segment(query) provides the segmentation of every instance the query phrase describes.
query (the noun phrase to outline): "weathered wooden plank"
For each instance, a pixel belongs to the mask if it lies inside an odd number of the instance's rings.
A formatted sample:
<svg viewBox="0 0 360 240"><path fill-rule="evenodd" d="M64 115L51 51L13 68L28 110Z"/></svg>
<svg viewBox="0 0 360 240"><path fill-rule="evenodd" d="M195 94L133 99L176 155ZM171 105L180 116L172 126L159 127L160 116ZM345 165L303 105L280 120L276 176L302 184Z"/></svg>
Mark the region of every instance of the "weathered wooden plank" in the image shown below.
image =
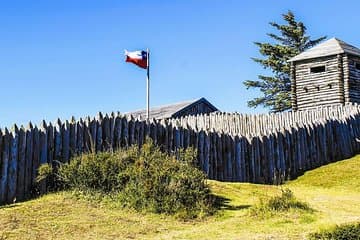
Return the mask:
<svg viewBox="0 0 360 240"><path fill-rule="evenodd" d="M277 140L278 156L278 160L279 166L278 164L279 170L279 176L280 184L284 183L286 179L286 175L285 156L285 134L284 129L281 129L279 132Z"/></svg>
<svg viewBox="0 0 360 240"><path fill-rule="evenodd" d="M38 169L40 165L40 139L39 130L36 125L33 129L33 141L32 145L33 147L33 151L32 172L32 183L34 187L36 183L36 178L38 174Z"/></svg>
<svg viewBox="0 0 360 240"><path fill-rule="evenodd" d="M1 186L2 176L3 169L2 169L4 165L2 157L3 145L3 135L4 135L2 130L0 127L0 206L2 203L2 199L1 194L2 196L3 187Z"/></svg>
<svg viewBox="0 0 360 240"><path fill-rule="evenodd" d="M47 151L48 155L47 158L47 162L51 165L53 165L54 149L55 138L54 137L54 129L51 123L49 123L46 130L47 132L47 144L48 142Z"/></svg>
<svg viewBox="0 0 360 240"><path fill-rule="evenodd" d="M32 179L33 151L33 127L31 123L30 122L26 130L26 144L25 163L25 175L24 179L25 183L24 190L25 194L25 198L29 198L31 189L33 183Z"/></svg>
<svg viewBox="0 0 360 240"><path fill-rule="evenodd" d="M9 203L16 202L16 192L17 184L18 176L17 178L18 157L18 152L19 134L19 130L18 128L15 124L14 126L11 133L10 134L10 154L8 170L8 187L7 202Z"/></svg>
<svg viewBox="0 0 360 240"><path fill-rule="evenodd" d="M90 152L95 153L96 151L97 139L97 135L98 123L95 118L92 118L90 121L89 126L89 130L88 128L89 134L88 132L89 136L90 148Z"/></svg>
<svg viewBox="0 0 360 240"><path fill-rule="evenodd" d="M206 176L210 176L210 158L211 151L210 148L210 139L209 132L205 132L204 145L204 172L208 175Z"/></svg>
<svg viewBox="0 0 360 240"><path fill-rule="evenodd" d="M7 128L6 127L4 131L2 134L2 140L1 157L2 161L1 162L0 168L1 172L0 179L0 204L2 204L7 203L8 185L8 170L10 154L10 146L11 142L10 138L10 134Z"/></svg>
<svg viewBox="0 0 360 240"><path fill-rule="evenodd" d="M111 132L110 125L110 120L108 115L106 113L105 116L102 122L102 126L103 140L103 148L105 151L109 151L111 148L111 137L110 130ZM133 144L134 140L134 135L132 135L131 141Z"/></svg>
<svg viewBox="0 0 360 240"><path fill-rule="evenodd" d="M200 169L204 171L205 173L205 170L204 165L205 167L204 158L204 142L205 134L203 130L202 130L196 134L200 135L197 138L198 142L197 145L198 153L199 165ZM177 137L176 135L175 137Z"/></svg>
<svg viewBox="0 0 360 240"><path fill-rule="evenodd" d="M234 138L234 145L235 151L234 155L235 165L235 181L241 181L241 145L240 141L239 136L236 135Z"/></svg>
<svg viewBox="0 0 360 240"><path fill-rule="evenodd" d="M62 126L62 156L64 163L69 162L70 158L70 123L66 120L64 124Z"/></svg>
<svg viewBox="0 0 360 240"><path fill-rule="evenodd" d="M76 127L77 139L76 146L77 152L79 155L83 153L84 151L84 122L82 118L81 117L77 123Z"/></svg>
<svg viewBox="0 0 360 240"><path fill-rule="evenodd" d="M261 170L260 177L260 183L269 183L270 181L269 170L268 172L269 166L268 167L269 160L268 162L267 157L268 151L267 153L268 140L267 136L262 136L264 135L260 136L259 135L260 147L260 166Z"/></svg>
<svg viewBox="0 0 360 240"><path fill-rule="evenodd" d="M178 127L176 127L173 129L174 139L174 151L177 153L181 146L180 145L180 131ZM201 147L203 150L203 146L198 145L200 146L198 147Z"/></svg>
<svg viewBox="0 0 360 240"><path fill-rule="evenodd" d="M23 126L20 127L18 134L18 161L17 178L16 197L18 201L20 201L24 200L25 196L25 170L26 164L25 166L26 148L26 135L25 130Z"/></svg>
<svg viewBox="0 0 360 240"><path fill-rule="evenodd" d="M125 116L124 116L122 120L123 124L123 129L122 131L123 135L122 134L123 141L122 139L123 145L124 147L128 147L129 145L129 141L128 126L128 122Z"/></svg>
<svg viewBox="0 0 360 240"><path fill-rule="evenodd" d="M233 180L232 167L232 149L231 136L227 134L226 134L224 139L225 141L225 151L226 169L226 179L227 181L231 181Z"/></svg>
<svg viewBox="0 0 360 240"><path fill-rule="evenodd" d="M109 117L110 125L110 138L109 142L110 141L111 148L112 152L115 148L114 138L115 136L115 125L116 117L114 112L112 112L110 118Z"/></svg>
<svg viewBox="0 0 360 240"><path fill-rule="evenodd" d="M217 167L218 175L218 180L224 181L225 179L224 172L224 168L223 151L223 134L219 133L217 136L217 141L216 139L217 145L217 155L218 163Z"/></svg>
<svg viewBox="0 0 360 240"><path fill-rule="evenodd" d="M157 124L155 120L153 120L152 122L151 120L150 131L150 136L153 141L154 144L157 145ZM180 142L179 148L181 148L182 147ZM182 136L181 132L180 135L181 136Z"/></svg>
<svg viewBox="0 0 360 240"><path fill-rule="evenodd" d="M122 120L120 114L118 114L115 119L114 137L114 147L115 149L119 149L121 146L122 129ZM95 139L94 136L93 139Z"/></svg>
<svg viewBox="0 0 360 240"><path fill-rule="evenodd" d="M62 161L62 155L61 157L62 149L62 124L60 120L59 118L55 126L54 137L55 135L54 154L54 159L60 162ZM33 132L35 133L35 131ZM36 131L37 132L37 129ZM37 134L39 133L36 133Z"/></svg>
<svg viewBox="0 0 360 240"><path fill-rule="evenodd" d="M76 147L77 139L77 135L76 130L77 130L75 117L72 117L71 121L70 122L70 130L69 128L70 134L70 141L69 145L70 151L70 156L76 156L78 153Z"/></svg>
<svg viewBox="0 0 360 240"><path fill-rule="evenodd" d="M128 122L129 140L129 145L131 145L135 144L135 125L134 121L135 121L133 117L131 115L131 117Z"/></svg>
<svg viewBox="0 0 360 240"><path fill-rule="evenodd" d="M39 157L40 155L39 166L40 166L47 163L48 162L47 158L48 154L48 146L47 139L48 141L47 132L47 126L44 120L41 125L41 127L39 131ZM46 181L44 180L39 183L38 183L40 195L46 192Z"/></svg>

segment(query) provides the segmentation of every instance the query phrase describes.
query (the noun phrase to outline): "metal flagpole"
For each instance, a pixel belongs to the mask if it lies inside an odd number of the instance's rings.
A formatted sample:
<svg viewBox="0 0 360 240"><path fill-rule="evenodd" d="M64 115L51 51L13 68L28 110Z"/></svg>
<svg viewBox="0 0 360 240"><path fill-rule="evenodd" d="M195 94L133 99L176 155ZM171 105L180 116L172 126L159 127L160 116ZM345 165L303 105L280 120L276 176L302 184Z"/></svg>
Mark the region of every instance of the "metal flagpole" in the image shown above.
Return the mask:
<svg viewBox="0 0 360 240"><path fill-rule="evenodd" d="M150 87L150 83L149 68L150 68L149 64L150 60L149 62L150 55L149 54L149 50L147 47L147 112L146 117L147 121L149 121L150 115L149 105L150 103L150 93L149 91Z"/></svg>

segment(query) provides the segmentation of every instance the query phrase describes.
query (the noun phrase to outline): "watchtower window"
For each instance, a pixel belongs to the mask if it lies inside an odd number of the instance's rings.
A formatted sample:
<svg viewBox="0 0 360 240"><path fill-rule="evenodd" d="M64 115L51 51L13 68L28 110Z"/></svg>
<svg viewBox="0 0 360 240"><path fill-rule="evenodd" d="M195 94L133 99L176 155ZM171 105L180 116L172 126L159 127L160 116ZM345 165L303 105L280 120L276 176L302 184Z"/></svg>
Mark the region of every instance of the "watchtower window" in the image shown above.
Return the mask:
<svg viewBox="0 0 360 240"><path fill-rule="evenodd" d="M311 67L310 70L311 73L318 73L325 72L325 66L317 66L315 67Z"/></svg>
<svg viewBox="0 0 360 240"><path fill-rule="evenodd" d="M355 62L355 66L356 70L360 70L360 62Z"/></svg>

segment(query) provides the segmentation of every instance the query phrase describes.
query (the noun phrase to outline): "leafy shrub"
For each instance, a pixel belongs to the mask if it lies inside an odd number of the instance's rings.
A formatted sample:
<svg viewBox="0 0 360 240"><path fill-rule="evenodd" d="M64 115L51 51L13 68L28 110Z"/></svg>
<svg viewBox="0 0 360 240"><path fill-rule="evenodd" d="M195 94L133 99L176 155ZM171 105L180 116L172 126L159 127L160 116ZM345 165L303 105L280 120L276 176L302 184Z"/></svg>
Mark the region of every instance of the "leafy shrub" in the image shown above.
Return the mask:
<svg viewBox="0 0 360 240"><path fill-rule="evenodd" d="M148 211L158 213L174 214L182 218L193 218L211 213L213 208L213 203L209 188L206 183L206 177L203 172L194 167L194 163L196 158L196 151L189 149L178 152L177 157L168 155L163 153L150 140L139 149L137 145L127 150L120 150L113 153L107 152L95 154L88 154L73 158L69 163L61 165L57 173L57 182L60 182L65 189L73 189L79 192L87 194L99 194L114 199L118 205L125 207L133 208L140 211ZM49 175L49 171L44 169L45 175Z"/></svg>
<svg viewBox="0 0 360 240"><path fill-rule="evenodd" d="M291 210L289 209L294 209L308 211L312 211L312 210L307 203L297 200L293 193L290 189L284 189L286 190L282 190L281 189L282 193L280 196L276 196L272 197L268 200L267 201L261 200L259 204L251 208L250 211L251 215L265 215L270 214L270 215L277 212L283 212Z"/></svg>
<svg viewBox="0 0 360 240"><path fill-rule="evenodd" d="M308 236L310 240L360 240L360 223L351 223L353 224L348 224L338 225L332 228L324 230L322 230L318 232L309 234L309 236Z"/></svg>
<svg viewBox="0 0 360 240"><path fill-rule="evenodd" d="M290 189L284 189L286 190L282 190L282 192L281 196L276 196L272 198L268 201L267 206L270 210L277 211L286 211L290 209L290 208L297 209L307 210L310 209L310 208L307 203L302 202L296 199L293 193Z"/></svg>

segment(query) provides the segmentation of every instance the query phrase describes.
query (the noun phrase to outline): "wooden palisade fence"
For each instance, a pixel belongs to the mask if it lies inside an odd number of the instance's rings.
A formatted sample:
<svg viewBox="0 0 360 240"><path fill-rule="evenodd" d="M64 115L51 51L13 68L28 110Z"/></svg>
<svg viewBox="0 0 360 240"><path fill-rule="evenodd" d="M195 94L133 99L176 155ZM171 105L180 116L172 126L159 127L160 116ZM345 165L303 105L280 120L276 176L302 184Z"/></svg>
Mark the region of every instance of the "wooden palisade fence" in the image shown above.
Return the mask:
<svg viewBox="0 0 360 240"><path fill-rule="evenodd" d="M231 181L276 184L282 183L285 179L297 177L305 171L335 161L351 157L360 150L360 144L358 140L360 136L360 105L347 105L316 109L309 111L290 112L277 114L249 115L222 113L184 117L180 119L146 121L118 114L104 115L100 114L94 119L89 118L62 122L58 120L55 124L42 122L40 127L29 124L28 128L14 126L12 130L5 129L0 131L0 204L9 203L15 200L22 200L30 197L36 179L38 167L45 163L54 164L56 160L65 163L73 156L91 151L109 151L121 148L125 148L133 144L143 145L146 137L150 137L164 152L173 153L181 148L194 147L198 152L198 166L207 174L209 178L224 181ZM44 191L45 187L43 183L39 189Z"/></svg>

